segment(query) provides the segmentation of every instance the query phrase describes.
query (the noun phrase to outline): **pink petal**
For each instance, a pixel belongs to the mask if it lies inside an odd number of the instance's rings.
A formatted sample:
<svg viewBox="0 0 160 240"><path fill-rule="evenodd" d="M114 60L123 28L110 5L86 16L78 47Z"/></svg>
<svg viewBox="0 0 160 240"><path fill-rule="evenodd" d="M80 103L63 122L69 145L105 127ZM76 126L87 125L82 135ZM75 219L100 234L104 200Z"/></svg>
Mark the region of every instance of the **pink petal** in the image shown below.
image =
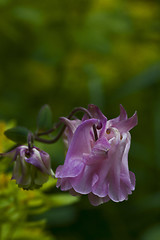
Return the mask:
<svg viewBox="0 0 160 240"><path fill-rule="evenodd" d="M68 178L64 178L62 179L58 179L57 183L57 187L61 186L61 190L64 191L66 191L72 188L71 184L70 183L70 179Z"/></svg>
<svg viewBox="0 0 160 240"><path fill-rule="evenodd" d="M93 193L98 196L101 197L106 197L108 194L108 182L107 177L111 167L111 165L108 161L108 159L107 159L102 162L98 164L101 166L97 166L97 170L96 173L98 176L97 182L96 180L94 184L92 184L92 193Z"/></svg>
<svg viewBox="0 0 160 240"><path fill-rule="evenodd" d="M89 112L92 114L93 118L99 119L102 125L102 128L100 132L100 136L102 136L106 128L107 118L107 117L103 115L103 114L97 106L93 104L89 104L88 107Z"/></svg>
<svg viewBox="0 0 160 240"><path fill-rule="evenodd" d="M103 123L107 121L107 119L96 105L92 104L89 104L88 107L89 112L90 112L94 119L95 118L101 120Z"/></svg>
<svg viewBox="0 0 160 240"><path fill-rule="evenodd" d="M125 120L129 119L128 118L126 111L122 105L120 103L120 114L119 119L120 121Z"/></svg>
<svg viewBox="0 0 160 240"><path fill-rule="evenodd" d="M90 153L91 150L91 146L90 141L93 141L92 137L90 133L91 129L94 124L98 123L98 120L94 119L91 119L84 121L76 130L71 141L70 146L67 153L65 163L67 163L68 164L71 159L75 158L75 159L79 158L80 159L82 157L83 153Z"/></svg>
<svg viewBox="0 0 160 240"><path fill-rule="evenodd" d="M72 187L69 191L69 193L73 196L81 196L81 194L77 193Z"/></svg>
<svg viewBox="0 0 160 240"><path fill-rule="evenodd" d="M94 148L93 146L92 150L90 154L83 154L85 161L86 164L89 165L96 164L100 164L105 158L106 160L107 153L110 147L111 147L107 139L105 138L107 137L102 137L98 139L95 143Z"/></svg>
<svg viewBox="0 0 160 240"><path fill-rule="evenodd" d="M113 162L110 171L109 176L109 180L108 178L109 184L108 195L112 200L116 202L123 201L125 198L122 193L121 191L120 184L120 178L121 168L122 158L125 150L126 144L126 139L124 136L123 138L118 145L117 144L110 149L108 155L109 160ZM127 135L125 136L127 137Z"/></svg>
<svg viewBox="0 0 160 240"><path fill-rule="evenodd" d="M108 152L108 150L109 150L111 146L108 141L106 137L102 137L98 139L95 144L92 150L92 153L96 154L100 154Z"/></svg>
<svg viewBox="0 0 160 240"><path fill-rule="evenodd" d="M61 117L60 119L67 127L67 129L65 130L64 134L67 136L68 140L68 145L70 145L71 140L75 131L80 124L81 124L81 120L77 119L78 120L70 120L64 117ZM67 132L66 130L68 130L68 133L65 132Z"/></svg>
<svg viewBox="0 0 160 240"><path fill-rule="evenodd" d="M82 171L80 175L75 178L72 178L70 181L72 186L75 191L81 194L87 194L92 191L92 186L93 176L95 172L95 166L93 167L89 166L85 166L84 170Z"/></svg>
<svg viewBox="0 0 160 240"><path fill-rule="evenodd" d="M48 170L44 164L44 162L42 160L40 153L37 149L33 148L32 150L33 152L31 156L32 157L26 158L28 157L25 157L25 161L28 163L33 165L37 168L42 172L45 173L50 174L50 167Z"/></svg>
<svg viewBox="0 0 160 240"><path fill-rule="evenodd" d="M130 171L129 173L130 173L131 186L131 190L134 191L135 189L135 174L134 173Z"/></svg>
<svg viewBox="0 0 160 240"><path fill-rule="evenodd" d="M121 132L125 132L129 131L138 124L137 112L135 112L135 114L130 118L126 120L123 120L119 122L111 122L112 127L118 128L117 129Z"/></svg>
<svg viewBox="0 0 160 240"><path fill-rule="evenodd" d="M58 178L76 177L77 176L81 173L84 167L84 163L83 163L80 158L80 160L72 159L72 161L70 161L70 164L66 164L66 163L63 165L58 166L58 168L56 170L55 177Z"/></svg>
<svg viewBox="0 0 160 240"><path fill-rule="evenodd" d="M50 161L50 157L49 154L41 150L39 152L43 162L45 166L49 171L51 167Z"/></svg>
<svg viewBox="0 0 160 240"><path fill-rule="evenodd" d="M109 201L111 199L107 196L103 198L101 198L91 193L89 195L88 193L88 198L90 202L93 206L97 206L104 203Z"/></svg>

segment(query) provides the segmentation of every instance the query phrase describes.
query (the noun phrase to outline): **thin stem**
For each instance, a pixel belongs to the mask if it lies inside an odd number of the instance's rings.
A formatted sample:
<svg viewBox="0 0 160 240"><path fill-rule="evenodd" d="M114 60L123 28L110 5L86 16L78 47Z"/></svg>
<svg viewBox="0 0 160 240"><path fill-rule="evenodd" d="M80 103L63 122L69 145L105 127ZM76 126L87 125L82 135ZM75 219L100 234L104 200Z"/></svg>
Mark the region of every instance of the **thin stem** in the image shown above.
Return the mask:
<svg viewBox="0 0 160 240"><path fill-rule="evenodd" d="M28 135L27 142L28 140L28 148L30 152L33 146L33 142L34 138L33 133L30 132Z"/></svg>
<svg viewBox="0 0 160 240"><path fill-rule="evenodd" d="M39 138L41 137L35 136L35 140L39 141L40 142L47 143L51 144L49 143L56 143L54 142L58 141L59 137L60 138L64 131L66 127L65 125L64 125L56 137L50 140Z"/></svg>
<svg viewBox="0 0 160 240"><path fill-rule="evenodd" d="M82 107L76 107L78 108L74 108L68 116L67 118L69 119L77 112L81 112L79 111L86 113L90 119L91 117L92 119L92 116L88 110Z"/></svg>
<svg viewBox="0 0 160 240"><path fill-rule="evenodd" d="M85 113L90 117L88 118L92 118L92 117L89 111L86 109L82 107L78 107L74 109L73 109L71 113L66 117L69 119L71 119L74 115L75 113L81 111ZM54 128L52 128L47 131L41 133L37 133L36 136L39 136L46 135L53 132L54 131L63 123L61 122L59 122L55 124L56 125L52 127Z"/></svg>
<svg viewBox="0 0 160 240"><path fill-rule="evenodd" d="M56 130L62 123L63 122L59 122L57 123L52 127L54 128L52 128L47 131L41 133L37 133L37 136L40 136L49 134Z"/></svg>
<svg viewBox="0 0 160 240"><path fill-rule="evenodd" d="M39 136L41 135L45 135L45 133L41 134L43 133L35 135L35 140L39 141L40 142L47 143L49 144L54 143L60 138L64 131L66 127L65 125L64 125L57 136L54 138L50 140L40 138ZM71 113L69 114L67 118L70 119L74 116L75 113L80 111L86 113L90 119L91 117L92 119L92 116L90 112L86 109L82 107L78 107L74 109L73 109ZM98 138L96 127L97 126L93 125L93 129L95 138L95 142ZM52 132L56 129L56 125L58 127L61 125L57 123L54 128L51 129L46 132L47 134Z"/></svg>

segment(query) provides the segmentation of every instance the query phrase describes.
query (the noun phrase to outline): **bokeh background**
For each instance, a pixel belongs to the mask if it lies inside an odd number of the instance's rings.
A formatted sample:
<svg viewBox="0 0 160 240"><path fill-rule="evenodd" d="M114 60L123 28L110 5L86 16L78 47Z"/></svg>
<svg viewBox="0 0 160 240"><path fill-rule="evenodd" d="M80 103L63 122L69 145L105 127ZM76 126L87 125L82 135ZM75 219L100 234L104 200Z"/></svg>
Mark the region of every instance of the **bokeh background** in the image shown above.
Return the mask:
<svg viewBox="0 0 160 240"><path fill-rule="evenodd" d="M3 131L12 126L19 125L35 130L38 111L42 105L49 104L53 112L53 120L57 123L59 116L67 116L74 106L80 106L86 107L90 103L97 104L109 119L118 116L120 102L126 109L130 117L137 110L138 112L139 124L132 132L132 143L129 158L130 169L136 174L136 189L126 202L119 203L109 202L98 207L94 207L90 205L86 196L77 199L66 194L62 194L55 187L55 181L51 180L40 190L32 191L21 191L10 178L12 167L7 159L0 162L0 239L5 240L41 239L48 240L117 240L121 239L128 240L136 239L141 240L160 240L160 234L160 107L160 24L159 19L160 5L158 0L44 0L0 0L0 137L0 150L5 151L14 144L3 137ZM58 164L63 163L65 155L63 143L61 141L51 146L36 144L51 154L54 171Z"/></svg>

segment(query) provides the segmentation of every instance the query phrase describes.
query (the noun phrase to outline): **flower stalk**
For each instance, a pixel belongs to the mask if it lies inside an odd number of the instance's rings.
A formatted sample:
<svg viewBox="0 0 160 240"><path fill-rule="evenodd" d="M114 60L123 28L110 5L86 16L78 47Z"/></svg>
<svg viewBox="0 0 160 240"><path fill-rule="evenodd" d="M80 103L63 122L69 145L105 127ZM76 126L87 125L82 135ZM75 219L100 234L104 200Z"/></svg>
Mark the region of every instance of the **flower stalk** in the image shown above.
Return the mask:
<svg viewBox="0 0 160 240"><path fill-rule="evenodd" d="M66 125L63 126L57 136L52 139L45 139L38 137L44 135L48 135L50 133L54 132L62 123L60 122L56 124L55 125L52 129L51 129L45 132L37 134L35 134L34 138L35 140L43 143L50 144L57 142L62 135L64 131L65 131ZM70 114L69 114L67 118L70 119L74 116L74 114L78 112L82 112L84 113L89 117L87 118L92 118L92 116L90 112L86 109L82 107L76 107L78 108L74 108ZM96 127L94 123L93 125L93 129L95 140L96 142L98 138Z"/></svg>

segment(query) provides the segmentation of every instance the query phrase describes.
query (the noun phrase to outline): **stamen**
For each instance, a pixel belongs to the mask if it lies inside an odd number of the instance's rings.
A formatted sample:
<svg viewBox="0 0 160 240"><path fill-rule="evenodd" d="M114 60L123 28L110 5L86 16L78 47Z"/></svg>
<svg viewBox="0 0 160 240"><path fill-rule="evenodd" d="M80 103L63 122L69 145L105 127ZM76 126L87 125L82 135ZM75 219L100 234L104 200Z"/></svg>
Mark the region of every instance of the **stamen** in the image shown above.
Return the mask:
<svg viewBox="0 0 160 240"><path fill-rule="evenodd" d="M112 131L108 128L106 131L107 134L110 134L111 132Z"/></svg>

